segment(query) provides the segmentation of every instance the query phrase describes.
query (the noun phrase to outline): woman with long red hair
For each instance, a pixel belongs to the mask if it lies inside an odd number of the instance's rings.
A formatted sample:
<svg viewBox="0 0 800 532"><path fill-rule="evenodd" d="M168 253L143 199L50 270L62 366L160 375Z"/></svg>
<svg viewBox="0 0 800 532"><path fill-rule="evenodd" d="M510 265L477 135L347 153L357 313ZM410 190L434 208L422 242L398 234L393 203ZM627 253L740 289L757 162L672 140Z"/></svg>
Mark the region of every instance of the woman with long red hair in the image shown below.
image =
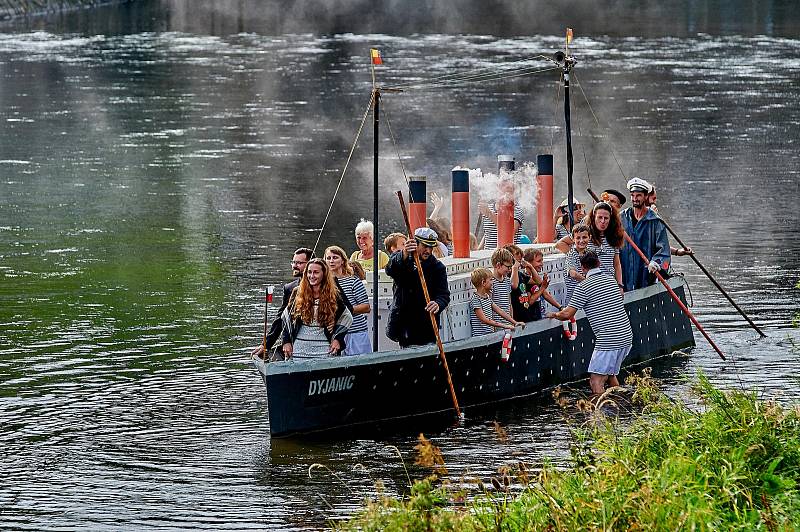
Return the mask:
<svg viewBox="0 0 800 532"><path fill-rule="evenodd" d="M352 316L324 260L319 258L309 260L298 287L292 292L290 301L283 313L283 352L285 357L312 358L340 355L345 345L344 338L352 322Z"/></svg>

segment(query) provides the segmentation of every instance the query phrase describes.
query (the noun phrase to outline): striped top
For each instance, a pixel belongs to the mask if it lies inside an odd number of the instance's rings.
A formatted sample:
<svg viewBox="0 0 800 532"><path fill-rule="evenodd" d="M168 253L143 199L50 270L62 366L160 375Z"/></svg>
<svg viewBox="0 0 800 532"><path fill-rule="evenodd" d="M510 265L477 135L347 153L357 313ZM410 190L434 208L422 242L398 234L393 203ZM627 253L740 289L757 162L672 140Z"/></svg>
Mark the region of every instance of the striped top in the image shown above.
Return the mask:
<svg viewBox="0 0 800 532"><path fill-rule="evenodd" d="M599 247L590 239L587 246L587 250L595 252L599 258L602 270L616 279L614 265L614 257L620 254L619 249L614 248L609 245L604 234L601 243Z"/></svg>
<svg viewBox="0 0 800 532"><path fill-rule="evenodd" d="M478 319L476 312L476 309L481 309L483 312L485 317L491 319L492 313L492 301L489 296L483 297L476 293L473 293L469 303L470 321L472 336L477 336L489 334L494 332L494 328Z"/></svg>
<svg viewBox="0 0 800 532"><path fill-rule="evenodd" d="M479 219L482 219L485 234L484 249L496 249L498 242L498 229L494 222L490 219L481 214ZM514 219L519 222L520 226L516 231L514 237L514 244L519 244L521 235L522 228L525 218L522 208L515 204L514 209ZM489 210L494 214L497 215L496 203L493 202L488 205Z"/></svg>
<svg viewBox="0 0 800 532"><path fill-rule="evenodd" d="M510 277L505 277L499 281L496 277L492 284L491 301L507 313L511 315L511 290L512 290ZM507 321L497 313L492 313L492 319L499 321Z"/></svg>
<svg viewBox="0 0 800 532"><path fill-rule="evenodd" d="M597 267L587 273L587 278L577 286L568 306L584 310L596 338L595 350L601 350L625 348L632 345L632 331L629 318L624 307L623 297L615 279Z"/></svg>
<svg viewBox="0 0 800 532"><path fill-rule="evenodd" d="M565 302L570 300L575 289L578 284L577 280L570 276L569 272L573 269L579 273L583 273L580 263L581 256L573 244L566 256L565 263L565 285L566 295Z"/></svg>
<svg viewBox="0 0 800 532"><path fill-rule="evenodd" d="M345 296L352 306L369 303L369 298L363 282L357 277L353 275L352 276L342 277L337 279ZM353 314L352 324L348 330L348 334L363 332L368 330L367 314Z"/></svg>
<svg viewBox="0 0 800 532"><path fill-rule="evenodd" d="M570 236L570 233L563 224L557 224L555 228L555 238L556 242L562 238L567 237L565 236Z"/></svg>

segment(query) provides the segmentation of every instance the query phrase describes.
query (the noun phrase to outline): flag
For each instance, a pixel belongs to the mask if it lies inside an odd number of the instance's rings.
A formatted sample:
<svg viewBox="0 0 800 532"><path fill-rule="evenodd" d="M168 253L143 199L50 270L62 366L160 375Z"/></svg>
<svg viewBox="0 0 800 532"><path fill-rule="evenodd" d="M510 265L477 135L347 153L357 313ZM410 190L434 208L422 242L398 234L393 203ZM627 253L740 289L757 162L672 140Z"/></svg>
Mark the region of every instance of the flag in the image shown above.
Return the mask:
<svg viewBox="0 0 800 532"><path fill-rule="evenodd" d="M573 39L573 29L571 28L567 28L566 33L566 42L568 46L572 41Z"/></svg>
<svg viewBox="0 0 800 532"><path fill-rule="evenodd" d="M382 65L382 60L379 49L370 49L370 53L373 66L374 65Z"/></svg>

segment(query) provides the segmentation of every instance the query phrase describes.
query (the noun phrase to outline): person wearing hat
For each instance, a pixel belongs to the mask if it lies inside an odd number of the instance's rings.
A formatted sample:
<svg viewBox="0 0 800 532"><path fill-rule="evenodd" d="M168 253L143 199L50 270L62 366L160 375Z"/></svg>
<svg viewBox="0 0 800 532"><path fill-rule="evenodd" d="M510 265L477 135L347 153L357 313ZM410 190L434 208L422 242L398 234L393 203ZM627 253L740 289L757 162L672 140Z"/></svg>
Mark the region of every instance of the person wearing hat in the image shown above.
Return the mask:
<svg viewBox="0 0 800 532"><path fill-rule="evenodd" d="M433 254L433 250L438 244L438 234L427 226L415 229L414 238L407 240L402 250L393 253L384 271L394 280L394 294L386 331L387 337L396 342L403 348L415 345L425 345L435 341L435 336L428 313L433 313L440 325L440 315L450 302L450 294L445 266ZM430 303L426 303L414 258L415 253L419 256L420 262L430 299Z"/></svg>
<svg viewBox="0 0 800 532"><path fill-rule="evenodd" d="M559 205L556 210L554 217L554 221L556 236L556 241L570 235L572 226L570 223L568 201L566 197ZM576 224L581 222L585 215L584 209L586 204L575 198L573 199L574 219Z"/></svg>
<svg viewBox="0 0 800 532"><path fill-rule="evenodd" d="M625 209L619 214L625 231L648 259L649 263L645 264L632 246L626 245L621 249L620 256L623 283L625 291L629 291L656 283L655 272L666 274L670 260L670 249L667 232L664 226L653 211L649 209L646 198L653 188L648 182L635 176L627 183L627 187L630 192L632 206Z"/></svg>
<svg viewBox="0 0 800 532"><path fill-rule="evenodd" d="M626 201L625 195L621 192L617 190L613 189L607 189L601 192L600 199L608 203L619 211L621 210Z"/></svg>

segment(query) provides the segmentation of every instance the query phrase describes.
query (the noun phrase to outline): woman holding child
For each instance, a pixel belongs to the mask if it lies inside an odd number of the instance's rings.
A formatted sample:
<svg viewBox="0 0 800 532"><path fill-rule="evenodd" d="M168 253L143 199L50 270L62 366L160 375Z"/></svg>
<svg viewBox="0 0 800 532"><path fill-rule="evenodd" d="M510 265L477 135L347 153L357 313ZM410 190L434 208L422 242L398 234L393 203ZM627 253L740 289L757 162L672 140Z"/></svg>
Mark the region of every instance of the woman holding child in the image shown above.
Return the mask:
<svg viewBox="0 0 800 532"><path fill-rule="evenodd" d="M594 205L588 218L589 232L590 238L586 249L595 252L600 260L602 270L614 277L621 289L623 288L622 279L622 271L619 254L620 250L624 243L624 234L622 224L618 213L609 203L602 201ZM572 236L567 236L556 242L556 248L563 253L567 253L575 246Z"/></svg>
<svg viewBox="0 0 800 532"><path fill-rule="evenodd" d="M289 302L282 315L283 327L283 353L286 358L314 358L340 354L345 344L345 336L352 322L352 316L343 297L340 293L325 261L319 258L314 258L309 261L301 278L299 285L292 291Z"/></svg>
<svg viewBox="0 0 800 532"><path fill-rule="evenodd" d="M336 278L342 291L352 306L353 320L345 338L345 355L353 355L373 352L369 335L366 315L371 309L367 292L360 277L354 274L352 264L358 264L357 262L349 263L344 250L338 246L331 246L325 249L324 257L332 275Z"/></svg>

